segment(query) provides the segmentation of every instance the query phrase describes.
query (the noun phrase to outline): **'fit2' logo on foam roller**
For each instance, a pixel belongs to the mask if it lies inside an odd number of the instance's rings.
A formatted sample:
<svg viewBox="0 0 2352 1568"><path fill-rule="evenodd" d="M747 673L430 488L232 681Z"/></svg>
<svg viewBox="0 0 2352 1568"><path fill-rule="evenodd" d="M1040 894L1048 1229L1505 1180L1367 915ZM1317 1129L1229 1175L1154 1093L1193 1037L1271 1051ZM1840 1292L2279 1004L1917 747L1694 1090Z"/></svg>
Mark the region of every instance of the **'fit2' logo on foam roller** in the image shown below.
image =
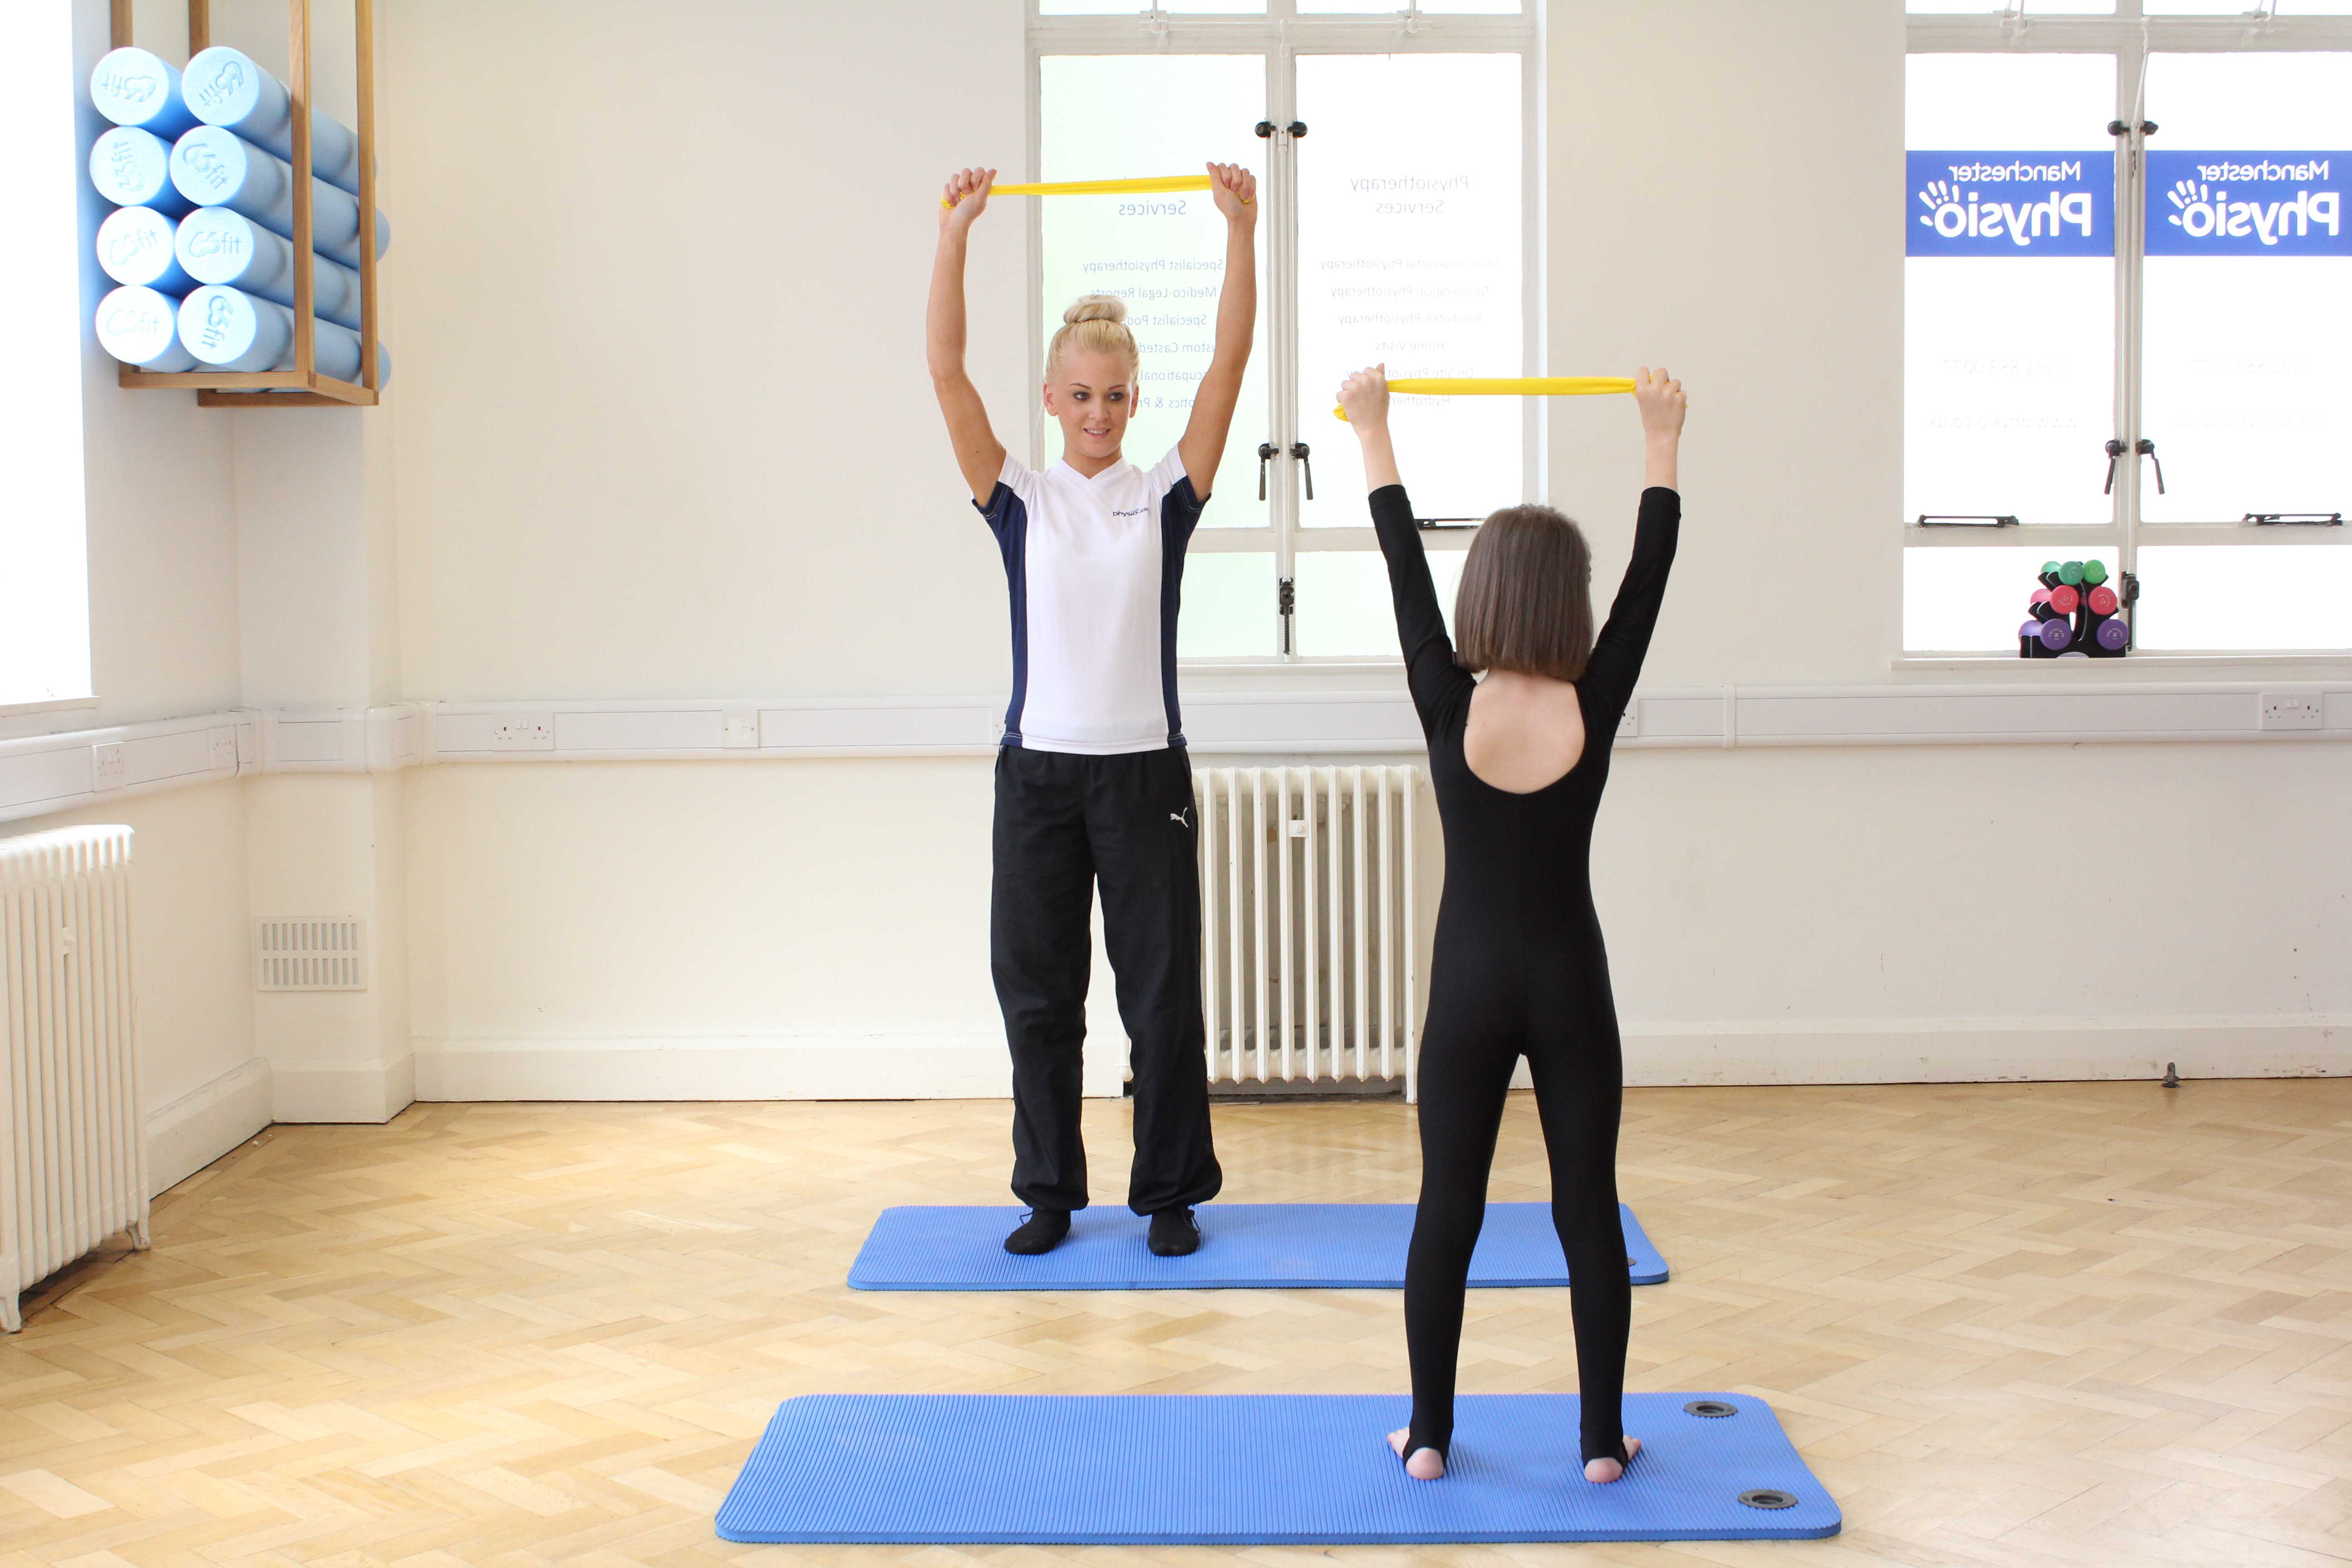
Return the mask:
<svg viewBox="0 0 2352 1568"><path fill-rule="evenodd" d="M2344 185L2352 175L2352 153L2323 152L2149 152L2150 198L2146 248L2149 255L2352 255L2352 238L2344 225Z"/></svg>
<svg viewBox="0 0 2352 1568"><path fill-rule="evenodd" d="M2113 153L1998 153L1916 151L1906 154L1910 195L1907 256L2112 256L2113 250Z"/></svg>

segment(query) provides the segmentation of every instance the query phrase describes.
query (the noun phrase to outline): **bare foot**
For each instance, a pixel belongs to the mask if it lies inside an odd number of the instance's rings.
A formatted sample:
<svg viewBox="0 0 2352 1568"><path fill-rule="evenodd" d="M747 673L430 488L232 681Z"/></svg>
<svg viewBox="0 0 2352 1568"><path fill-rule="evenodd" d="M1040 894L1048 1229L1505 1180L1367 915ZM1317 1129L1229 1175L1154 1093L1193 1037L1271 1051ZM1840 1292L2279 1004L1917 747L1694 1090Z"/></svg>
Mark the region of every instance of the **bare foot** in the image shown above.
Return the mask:
<svg viewBox="0 0 2352 1568"><path fill-rule="evenodd" d="M1444 1461L1435 1449L1424 1447L1415 1450L1404 1466L1408 1476L1420 1480L1432 1480L1442 1479L1444 1474ZM1402 1458L1409 1432L1408 1428L1392 1431L1389 1436L1389 1442L1392 1449Z"/></svg>
<svg viewBox="0 0 2352 1568"><path fill-rule="evenodd" d="M1590 1482L1605 1484L1618 1480L1624 1474L1624 1467L1614 1458L1601 1458L1588 1461L1584 1468L1585 1479ZM1628 1436L1623 1439L1623 1445L1628 1459L1639 1452L1642 1446L1640 1439Z"/></svg>

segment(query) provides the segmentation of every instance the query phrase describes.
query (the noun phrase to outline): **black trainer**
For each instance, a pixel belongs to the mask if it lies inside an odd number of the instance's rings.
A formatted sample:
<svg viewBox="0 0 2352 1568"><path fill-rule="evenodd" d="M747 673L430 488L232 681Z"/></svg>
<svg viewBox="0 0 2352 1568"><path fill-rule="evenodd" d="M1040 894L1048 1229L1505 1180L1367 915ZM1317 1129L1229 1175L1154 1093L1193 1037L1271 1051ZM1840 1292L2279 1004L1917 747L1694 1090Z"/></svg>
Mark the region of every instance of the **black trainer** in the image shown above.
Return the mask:
<svg viewBox="0 0 2352 1568"><path fill-rule="evenodd" d="M1006 1252L1024 1256L1041 1255L1051 1250L1067 1236L1071 1225L1069 1212L1045 1208L1032 1209L1022 1225L1008 1236L1003 1244Z"/></svg>
<svg viewBox="0 0 2352 1568"><path fill-rule="evenodd" d="M1152 1254L1162 1257L1181 1257L1194 1253L1200 1246L1201 1236L1191 1207L1181 1207L1156 1212L1150 1217L1148 1245Z"/></svg>

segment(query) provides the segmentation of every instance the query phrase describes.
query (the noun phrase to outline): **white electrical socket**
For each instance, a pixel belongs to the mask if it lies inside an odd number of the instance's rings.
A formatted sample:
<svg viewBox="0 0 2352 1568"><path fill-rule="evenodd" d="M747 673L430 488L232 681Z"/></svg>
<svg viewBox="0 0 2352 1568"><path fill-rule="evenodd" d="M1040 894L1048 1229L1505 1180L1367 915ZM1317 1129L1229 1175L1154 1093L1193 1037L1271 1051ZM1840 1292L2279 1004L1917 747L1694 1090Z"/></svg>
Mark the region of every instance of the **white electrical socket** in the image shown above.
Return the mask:
<svg viewBox="0 0 2352 1568"><path fill-rule="evenodd" d="M121 787L125 781L125 763L122 744L118 742L93 745L93 789L100 791Z"/></svg>
<svg viewBox="0 0 2352 1568"><path fill-rule="evenodd" d="M722 713L722 747L728 749L756 749L760 743L760 727L758 711L751 710L729 710Z"/></svg>
<svg viewBox="0 0 2352 1568"><path fill-rule="evenodd" d="M215 771L235 771L238 764L236 733L233 728L222 727L209 731L209 768Z"/></svg>
<svg viewBox="0 0 2352 1568"><path fill-rule="evenodd" d="M490 749L496 751L552 751L555 745L553 723L551 717L513 717L500 721L491 730Z"/></svg>
<svg viewBox="0 0 2352 1568"><path fill-rule="evenodd" d="M1621 715L1617 727L1617 739L1637 738L1640 732L1639 703L1638 700L1630 703Z"/></svg>
<svg viewBox="0 0 2352 1568"><path fill-rule="evenodd" d="M2318 694L2263 693L2261 700L2260 728L2263 730L2316 730L2323 727L2322 698Z"/></svg>

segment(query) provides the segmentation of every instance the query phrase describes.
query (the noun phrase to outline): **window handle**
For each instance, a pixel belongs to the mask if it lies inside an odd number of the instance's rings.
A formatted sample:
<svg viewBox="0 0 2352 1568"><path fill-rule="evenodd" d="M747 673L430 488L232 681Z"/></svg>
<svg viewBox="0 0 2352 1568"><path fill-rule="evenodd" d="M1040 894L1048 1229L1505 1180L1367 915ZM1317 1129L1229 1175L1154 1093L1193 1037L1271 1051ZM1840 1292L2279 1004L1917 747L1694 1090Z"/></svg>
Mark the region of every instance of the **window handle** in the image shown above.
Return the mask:
<svg viewBox="0 0 2352 1568"><path fill-rule="evenodd" d="M1256 450L1260 465L1258 479L1258 499L1262 501L1267 500L1267 464L1278 450L1271 442L1262 442Z"/></svg>
<svg viewBox="0 0 2352 1568"><path fill-rule="evenodd" d="M1310 501L1314 500L1309 445L1303 442L1293 443L1289 454L1302 463L1305 484L1305 499Z"/></svg>
<svg viewBox="0 0 2352 1568"><path fill-rule="evenodd" d="M2149 458L2154 464L2159 495L2167 494L2160 458L2157 457L2155 443L2149 438L2142 437L2137 442L2137 454Z"/></svg>
<svg viewBox="0 0 2352 1568"><path fill-rule="evenodd" d="M2112 494L2120 457L2128 449L2120 439L2111 438L2105 443L2104 449L2109 458L2109 462L2103 494Z"/></svg>

